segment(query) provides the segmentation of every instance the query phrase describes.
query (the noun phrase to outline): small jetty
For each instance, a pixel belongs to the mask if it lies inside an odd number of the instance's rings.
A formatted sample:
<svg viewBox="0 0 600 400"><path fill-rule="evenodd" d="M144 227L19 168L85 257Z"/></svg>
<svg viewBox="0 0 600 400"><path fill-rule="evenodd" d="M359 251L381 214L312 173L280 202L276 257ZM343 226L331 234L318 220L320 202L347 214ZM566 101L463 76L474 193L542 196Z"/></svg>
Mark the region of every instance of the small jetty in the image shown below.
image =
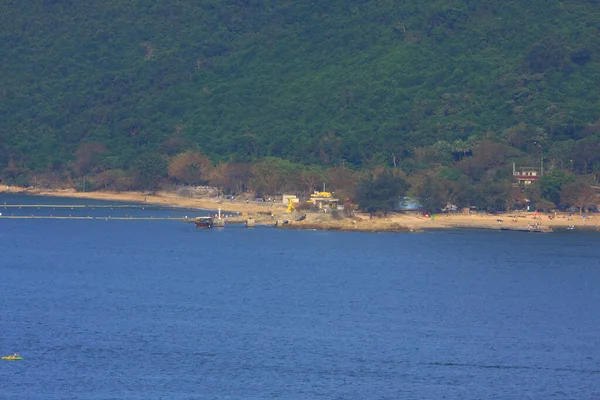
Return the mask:
<svg viewBox="0 0 600 400"><path fill-rule="evenodd" d="M187 218L183 219L183 222L195 224L197 228L203 228L224 227L227 225L244 225L249 228L263 226L278 226L278 222L271 219L258 219L251 216L238 216L234 217L223 218L213 217L205 217Z"/></svg>
<svg viewBox="0 0 600 400"><path fill-rule="evenodd" d="M223 216L219 208L217 215L191 218L185 217L182 222L189 223L194 223L197 228L203 229L217 227L224 227L227 225L244 225L247 227L267 226L271 227L280 225L282 221L275 221L271 215L260 215L246 216L242 215L234 216Z"/></svg>

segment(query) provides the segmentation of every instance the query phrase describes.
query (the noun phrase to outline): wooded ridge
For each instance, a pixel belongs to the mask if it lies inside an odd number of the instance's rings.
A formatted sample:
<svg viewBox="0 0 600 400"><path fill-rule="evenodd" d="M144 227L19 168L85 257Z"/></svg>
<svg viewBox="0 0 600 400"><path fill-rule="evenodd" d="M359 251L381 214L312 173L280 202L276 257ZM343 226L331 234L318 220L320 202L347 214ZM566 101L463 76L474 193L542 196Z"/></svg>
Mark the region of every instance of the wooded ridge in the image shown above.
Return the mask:
<svg viewBox="0 0 600 400"><path fill-rule="evenodd" d="M156 2L109 0L97 2L66 0L6 1L0 7L0 169L4 183L55 185L61 183L122 190L155 187L163 183L212 184L232 193L250 187L258 192L309 191L324 181L354 201L361 189L380 181L425 200L434 209L447 202L502 209L529 198L541 205L572 205L560 191L569 182L597 183L600 169L600 41L600 5L598 1L510 0L359 1L171 0ZM519 166L544 167L548 178L517 194L513 189L512 162ZM392 184L389 178L403 180Z"/></svg>

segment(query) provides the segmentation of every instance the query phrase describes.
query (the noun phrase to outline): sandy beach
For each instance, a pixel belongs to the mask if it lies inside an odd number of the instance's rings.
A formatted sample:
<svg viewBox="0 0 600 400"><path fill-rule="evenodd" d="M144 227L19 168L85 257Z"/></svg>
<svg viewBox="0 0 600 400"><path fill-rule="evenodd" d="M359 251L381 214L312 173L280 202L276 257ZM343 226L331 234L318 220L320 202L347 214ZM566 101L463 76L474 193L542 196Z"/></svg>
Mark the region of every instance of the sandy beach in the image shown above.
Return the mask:
<svg viewBox="0 0 600 400"><path fill-rule="evenodd" d="M460 228L502 230L545 230L566 229L572 226L575 230L591 230L600 231L600 217L590 216L583 217L578 215L558 214L512 213L488 215L484 213L466 214L442 214L433 216L398 214L391 213L386 217L372 219L367 215L359 214L354 218L349 218L341 220L307 220L300 222L293 222L290 227L313 229L324 229L345 231L402 232L411 232L432 229L456 229Z"/></svg>
<svg viewBox="0 0 600 400"><path fill-rule="evenodd" d="M21 193L29 195L63 197L78 199L91 199L146 203L166 206L216 210L220 208L225 212L239 212L249 215L271 213L272 219L289 221L286 227L302 229L324 229L346 231L394 231L401 232L434 229L449 229L456 228L525 230L536 226L554 229L566 229L571 226L575 229L600 230L600 216L593 215L570 215L566 213L546 214L527 212L488 215L484 213L463 214L459 213L433 215L435 216L390 213L387 217L371 218L367 214L357 213L354 218L332 219L331 214L319 213L311 213L302 221L296 221L300 215L285 214L286 206L280 203L265 203L223 200L208 198L197 199L182 197L170 192L160 192L150 195L139 192L76 192L72 190L45 190L2 186L0 193Z"/></svg>
<svg viewBox="0 0 600 400"><path fill-rule="evenodd" d="M55 190L32 189L10 186L12 187L1 186L0 193L20 193L29 195L44 196L61 197L77 199L93 199L107 201L112 201L145 203L166 206L215 210L219 208L226 212L240 212L253 213L264 212L283 213L286 207L282 204L270 203L262 203L254 202L250 203L225 200L218 201L217 199L205 198L200 199L183 197L177 195L173 193L160 191L152 195L145 194L141 192L115 192L107 191L77 192L71 189Z"/></svg>

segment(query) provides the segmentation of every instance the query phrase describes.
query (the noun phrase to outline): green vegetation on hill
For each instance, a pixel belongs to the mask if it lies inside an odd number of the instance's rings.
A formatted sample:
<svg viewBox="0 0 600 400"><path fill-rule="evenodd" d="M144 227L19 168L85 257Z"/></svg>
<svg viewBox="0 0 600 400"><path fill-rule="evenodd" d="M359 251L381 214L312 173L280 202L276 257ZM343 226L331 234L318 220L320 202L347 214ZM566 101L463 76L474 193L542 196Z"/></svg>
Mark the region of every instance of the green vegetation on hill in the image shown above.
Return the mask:
<svg viewBox="0 0 600 400"><path fill-rule="evenodd" d="M252 175L266 165L282 167L279 178L260 186L274 190L297 189L310 175L333 176L338 165L364 172L380 166L401 170L414 192L443 191L450 202L464 197L465 203L497 208L507 207L504 188L510 179L510 163L539 165L543 157L547 168L583 175L597 174L600 169L600 38L600 3L596 0L563 2L552 0L488 0L380 1L166 0L161 2L109 0L100 1L38 0L4 2L0 7L0 167L3 181L27 184L35 180L92 180L97 187L152 188L165 179L186 183L235 181L230 189L252 186L264 178ZM557 202L557 190L540 198ZM305 177L290 183L291 170ZM348 191L346 182L337 189Z"/></svg>

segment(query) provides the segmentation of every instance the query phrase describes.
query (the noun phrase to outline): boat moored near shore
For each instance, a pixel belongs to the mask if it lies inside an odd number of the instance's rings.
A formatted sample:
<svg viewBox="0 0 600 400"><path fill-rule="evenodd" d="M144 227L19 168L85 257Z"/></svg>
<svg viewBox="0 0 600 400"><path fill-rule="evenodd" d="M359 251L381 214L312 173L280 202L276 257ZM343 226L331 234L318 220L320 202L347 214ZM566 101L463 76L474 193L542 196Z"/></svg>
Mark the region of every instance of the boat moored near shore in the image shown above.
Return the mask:
<svg viewBox="0 0 600 400"><path fill-rule="evenodd" d="M195 222L196 228L204 229L213 228L214 224L213 218L211 217L196 217Z"/></svg>

